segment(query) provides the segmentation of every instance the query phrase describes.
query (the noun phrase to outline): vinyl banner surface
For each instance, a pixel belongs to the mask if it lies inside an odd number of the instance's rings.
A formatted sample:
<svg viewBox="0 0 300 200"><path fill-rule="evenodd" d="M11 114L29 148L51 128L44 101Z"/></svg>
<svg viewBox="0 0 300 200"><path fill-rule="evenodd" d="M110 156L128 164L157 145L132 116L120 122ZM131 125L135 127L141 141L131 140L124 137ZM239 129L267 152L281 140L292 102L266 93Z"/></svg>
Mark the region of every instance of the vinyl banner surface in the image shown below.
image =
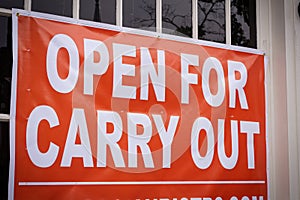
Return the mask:
<svg viewBox="0 0 300 200"><path fill-rule="evenodd" d="M236 200L267 200L266 100L264 55L256 50L149 32L37 13L14 10L13 16L14 46L14 57L11 122L11 158L9 192L10 198L21 199L107 199Z"/></svg>

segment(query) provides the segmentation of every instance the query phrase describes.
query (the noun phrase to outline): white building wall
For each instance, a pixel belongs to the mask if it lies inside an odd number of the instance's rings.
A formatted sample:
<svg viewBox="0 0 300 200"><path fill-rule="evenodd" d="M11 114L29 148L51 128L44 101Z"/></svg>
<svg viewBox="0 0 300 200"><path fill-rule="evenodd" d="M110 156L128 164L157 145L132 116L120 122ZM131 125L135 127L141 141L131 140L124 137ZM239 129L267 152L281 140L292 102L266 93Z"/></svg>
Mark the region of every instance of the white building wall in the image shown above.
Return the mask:
<svg viewBox="0 0 300 200"><path fill-rule="evenodd" d="M270 178L270 199L290 199L289 192L289 178L288 139L287 111L286 71L285 42L285 27L284 4L284 0L269 0L269 6L270 10L269 17L270 20L269 25L269 31L270 51L267 52L270 59L269 72L269 121L269 146L270 152L269 156Z"/></svg>
<svg viewBox="0 0 300 200"><path fill-rule="evenodd" d="M258 0L257 16L258 26L258 48L265 50L268 60L267 78L268 94L268 129L269 157L268 161L269 169L269 199L273 200L281 200L285 199L296 200L300 199L299 168L300 165L299 160L299 131L300 96L300 20L296 13L299 0Z"/></svg>
<svg viewBox="0 0 300 200"><path fill-rule="evenodd" d="M269 169L269 199L280 200L286 199L295 200L300 200L300 119L300 20L297 9L300 0L258 0L258 48L265 51L269 61L267 70L268 84L268 115Z"/></svg>
<svg viewBox="0 0 300 200"><path fill-rule="evenodd" d="M300 199L300 146L299 128L300 120L299 116L300 110L300 68L300 21L298 12L298 8L299 0L285 0L285 14L286 54L286 66L287 72L286 76L287 82L288 120L287 125L288 123L289 159L290 199Z"/></svg>

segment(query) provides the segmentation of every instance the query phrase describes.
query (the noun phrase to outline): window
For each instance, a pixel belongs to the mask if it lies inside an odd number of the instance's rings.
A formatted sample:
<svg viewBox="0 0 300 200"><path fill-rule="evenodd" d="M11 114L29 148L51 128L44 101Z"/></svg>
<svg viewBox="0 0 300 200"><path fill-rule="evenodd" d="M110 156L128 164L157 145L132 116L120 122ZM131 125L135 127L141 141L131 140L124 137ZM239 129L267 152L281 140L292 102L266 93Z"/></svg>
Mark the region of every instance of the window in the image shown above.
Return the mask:
<svg viewBox="0 0 300 200"><path fill-rule="evenodd" d="M257 47L256 20L256 1L244 0L142 0L42 0L1 0L0 3L0 174L0 178L1 186L0 199L7 199L7 192L9 157L9 125L10 101L12 62L12 39L11 8L18 8L30 10L83 19L135 28L143 29L199 39L255 48Z"/></svg>
<svg viewBox="0 0 300 200"><path fill-rule="evenodd" d="M166 33L172 34L189 37L192 37L192 4L191 0L162 0L162 22L163 32Z"/></svg>
<svg viewBox="0 0 300 200"><path fill-rule="evenodd" d="M112 24L116 24L116 4L115 0L86 0L85 0L80 1L80 6L79 10L81 19L89 20L99 22L107 23Z"/></svg>
<svg viewBox="0 0 300 200"><path fill-rule="evenodd" d="M0 113L4 113L8 114L10 111L10 100L11 82L12 60L12 23L11 17L0 16L0 28L1 26L0 33L0 81Z"/></svg>
<svg viewBox="0 0 300 200"><path fill-rule="evenodd" d="M23 8L24 2L24 0L1 0L0 3L0 8L4 8L8 9L15 8Z"/></svg>
<svg viewBox="0 0 300 200"><path fill-rule="evenodd" d="M200 39L207 40L224 43L226 42L225 33L225 0L208 1L206 0L198 0L197 4L198 14L198 38Z"/></svg>
<svg viewBox="0 0 300 200"><path fill-rule="evenodd" d="M1 190L0 195L0 199L7 199L9 166L9 124L7 118L10 111L10 100L11 82L12 60L12 22L11 17L4 16L0 16L0 77L0 111L1 115L0 122L0 186Z"/></svg>
<svg viewBox="0 0 300 200"><path fill-rule="evenodd" d="M32 0L32 10L35 11L49 13L53 14L66 16L71 17L72 15L72 0L42 0L44 1L38 0Z"/></svg>
<svg viewBox="0 0 300 200"><path fill-rule="evenodd" d="M257 47L256 32L256 5L255 1L246 0L240 1L242 0L231 0L231 26L232 44L234 45L250 47L255 48Z"/></svg>
<svg viewBox="0 0 300 200"><path fill-rule="evenodd" d="M0 199L7 199L8 191L8 186L9 166L9 123L7 122L0 122L0 171L1 169L0 176L0 189L1 187Z"/></svg>
<svg viewBox="0 0 300 200"><path fill-rule="evenodd" d="M127 27L138 28L154 31L156 30L156 13L155 0L123 0L123 25Z"/></svg>

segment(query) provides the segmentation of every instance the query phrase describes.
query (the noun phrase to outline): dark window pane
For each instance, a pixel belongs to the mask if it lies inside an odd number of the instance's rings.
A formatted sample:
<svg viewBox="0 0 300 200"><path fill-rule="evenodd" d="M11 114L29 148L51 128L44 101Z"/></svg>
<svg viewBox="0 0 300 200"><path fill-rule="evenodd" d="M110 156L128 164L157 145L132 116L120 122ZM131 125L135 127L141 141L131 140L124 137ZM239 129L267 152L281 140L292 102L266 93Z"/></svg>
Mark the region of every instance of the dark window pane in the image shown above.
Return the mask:
<svg viewBox="0 0 300 200"><path fill-rule="evenodd" d="M123 26L136 28L140 28L155 31L156 29L156 13L155 0L123 0Z"/></svg>
<svg viewBox="0 0 300 200"><path fill-rule="evenodd" d="M255 1L245 0L242 1L238 0L231 0L231 35L232 39L231 40L233 45L237 45L242 46L255 48L257 47L256 30L256 5Z"/></svg>
<svg viewBox="0 0 300 200"><path fill-rule="evenodd" d="M192 9L191 0L163 0L162 12L163 32L178 35L192 37Z"/></svg>
<svg viewBox="0 0 300 200"><path fill-rule="evenodd" d="M52 14L65 16L72 17L72 0L32 0L32 10L35 11L48 13Z"/></svg>
<svg viewBox="0 0 300 200"><path fill-rule="evenodd" d="M0 189L1 187L0 198L2 200L7 199L8 185L9 165L9 123L7 122L0 122Z"/></svg>
<svg viewBox="0 0 300 200"><path fill-rule="evenodd" d="M225 0L217 0L213 1L209 0L198 0L198 38L200 39L213 41L218 42L225 43L225 35L226 37L225 30Z"/></svg>
<svg viewBox="0 0 300 200"><path fill-rule="evenodd" d="M11 83L12 61L12 28L11 17L5 17L1 16L0 19L0 73L0 113L9 113L10 109L10 103Z"/></svg>
<svg viewBox="0 0 300 200"><path fill-rule="evenodd" d="M100 22L112 24L116 24L116 1L114 0L81 0L80 3L80 17L81 19L90 20L98 22Z"/></svg>
<svg viewBox="0 0 300 200"><path fill-rule="evenodd" d="M24 0L0 0L0 7L3 8L11 9L12 8L19 8L23 9L24 7Z"/></svg>

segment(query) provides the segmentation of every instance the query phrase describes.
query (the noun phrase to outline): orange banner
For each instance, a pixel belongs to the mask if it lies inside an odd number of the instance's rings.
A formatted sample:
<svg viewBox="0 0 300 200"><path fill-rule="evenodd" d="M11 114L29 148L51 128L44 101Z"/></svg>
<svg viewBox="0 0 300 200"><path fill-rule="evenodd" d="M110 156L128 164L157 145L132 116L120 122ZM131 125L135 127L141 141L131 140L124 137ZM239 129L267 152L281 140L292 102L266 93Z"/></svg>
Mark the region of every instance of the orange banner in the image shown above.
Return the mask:
<svg viewBox="0 0 300 200"><path fill-rule="evenodd" d="M11 133L11 164L9 192L10 198L21 199L174 199L212 200L267 199L266 100L264 55L259 51L137 30L123 28L48 15L15 10L13 22L15 51L14 56Z"/></svg>

